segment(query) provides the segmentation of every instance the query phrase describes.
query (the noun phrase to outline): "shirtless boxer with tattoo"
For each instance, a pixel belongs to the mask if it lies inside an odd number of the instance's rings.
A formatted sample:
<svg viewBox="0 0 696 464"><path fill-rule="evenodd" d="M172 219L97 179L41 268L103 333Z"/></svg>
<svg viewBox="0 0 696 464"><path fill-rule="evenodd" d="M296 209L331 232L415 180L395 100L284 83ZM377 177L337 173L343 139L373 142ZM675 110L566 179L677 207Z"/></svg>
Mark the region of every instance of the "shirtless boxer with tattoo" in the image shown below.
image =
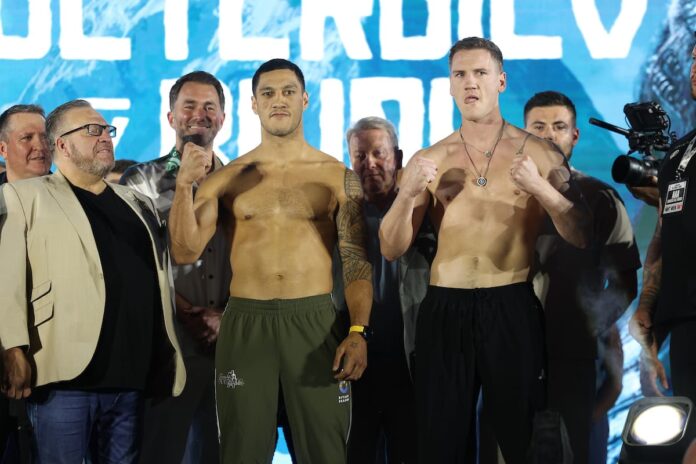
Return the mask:
<svg viewBox="0 0 696 464"><path fill-rule="evenodd" d="M350 380L358 380L366 366L366 344L363 334L368 324L372 299L371 270L365 251L365 227L362 215L363 194L359 177L342 163L310 146L304 139L302 116L309 103L302 72L295 64L277 58L263 64L254 74L252 106L262 125L262 144L208 177L193 197L191 185L206 174L210 157L191 142L185 145L170 217L170 231L173 255L178 263L196 261L221 220L226 227L232 244L230 262L234 271L230 287L231 296L222 319L216 351L216 392L221 444L221 460L226 463L270 462L274 452L278 393L281 388L293 436L293 443L299 462L344 464L350 419ZM330 293L332 288L332 250L337 242L344 270L345 295L353 324L348 335L340 333Z"/></svg>

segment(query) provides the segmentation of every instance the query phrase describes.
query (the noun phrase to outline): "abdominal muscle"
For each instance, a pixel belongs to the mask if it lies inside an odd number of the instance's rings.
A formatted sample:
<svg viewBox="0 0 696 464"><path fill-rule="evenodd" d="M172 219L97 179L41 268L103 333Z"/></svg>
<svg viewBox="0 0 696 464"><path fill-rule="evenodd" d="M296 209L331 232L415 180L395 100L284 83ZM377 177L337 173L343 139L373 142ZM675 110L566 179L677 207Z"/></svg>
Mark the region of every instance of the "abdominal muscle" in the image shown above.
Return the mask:
<svg viewBox="0 0 696 464"><path fill-rule="evenodd" d="M309 220L294 220L272 221L267 219L263 221L248 221L258 223L237 223L232 248L231 262L233 273L230 289L231 296L263 300L299 298L330 293L332 289L332 278L331 273L332 257L328 250L333 248L333 244L325 243L321 238L329 235L320 233L321 226Z"/></svg>
<svg viewBox="0 0 696 464"><path fill-rule="evenodd" d="M477 211L463 212L460 204L456 216L448 208L439 227L437 253L432 264L430 285L454 288L489 288L527 281L534 254L534 249L542 212L534 206L523 209L510 204L489 204L471 208Z"/></svg>
<svg viewBox="0 0 696 464"><path fill-rule="evenodd" d="M440 287L469 289L497 287L527 281L529 273L529 265L521 265L510 270L501 270L494 264L488 256L460 256L453 259L444 259L439 252L433 261L430 281L431 285Z"/></svg>

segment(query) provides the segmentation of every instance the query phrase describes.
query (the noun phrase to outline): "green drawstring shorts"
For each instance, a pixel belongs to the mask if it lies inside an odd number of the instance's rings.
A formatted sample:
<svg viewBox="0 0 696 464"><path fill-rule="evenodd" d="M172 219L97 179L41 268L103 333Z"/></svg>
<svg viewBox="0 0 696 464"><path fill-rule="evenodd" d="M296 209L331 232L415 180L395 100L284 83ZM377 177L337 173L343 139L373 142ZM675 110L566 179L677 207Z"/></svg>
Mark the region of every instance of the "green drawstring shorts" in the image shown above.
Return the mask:
<svg viewBox="0 0 696 464"><path fill-rule="evenodd" d="M298 461L304 464L342 464L346 462L347 442L351 418L351 395L349 382L339 382L333 378L332 366L336 349L345 334L338 322L330 294L285 300L256 300L234 297L230 297L222 319L216 350L216 400L221 447L220 454L222 464L265 464L271 462L276 444L276 423L279 389L281 387L292 434L293 443Z"/></svg>

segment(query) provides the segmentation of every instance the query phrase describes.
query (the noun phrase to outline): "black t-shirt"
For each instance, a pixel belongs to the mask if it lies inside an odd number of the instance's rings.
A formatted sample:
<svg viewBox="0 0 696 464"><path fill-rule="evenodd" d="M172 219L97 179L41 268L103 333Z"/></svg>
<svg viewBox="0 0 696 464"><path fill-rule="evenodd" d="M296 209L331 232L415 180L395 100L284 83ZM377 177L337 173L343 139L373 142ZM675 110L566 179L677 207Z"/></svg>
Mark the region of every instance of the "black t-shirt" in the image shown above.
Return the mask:
<svg viewBox="0 0 696 464"><path fill-rule="evenodd" d="M696 317L696 250L696 155L690 161L681 179L687 180L686 195L683 211L674 213L662 214L662 234L661 238L662 254L662 275L658 306L654 319L654 324L667 324ZM673 149L668 152L659 175L659 185L663 208L664 207L668 185L675 181L676 170L691 139L696 136L696 131L693 131L675 144Z"/></svg>
<svg viewBox="0 0 696 464"><path fill-rule="evenodd" d="M152 244L146 228L134 211L109 186L99 195L71 186L89 220L99 254L106 292L103 322L96 350L88 366L77 378L60 385L65 388L80 389L125 389L144 390L150 365L153 343L153 333L161 306ZM97 308L84 308L86 312Z"/></svg>
<svg viewBox="0 0 696 464"><path fill-rule="evenodd" d="M572 175L576 185L593 213L591 242L587 248L579 249L568 243L560 237L551 219L547 216L536 244L536 258L533 271L535 289L543 305L546 324L545 328L548 358L560 359L595 359L597 355L597 335L605 331L612 321L608 318L616 311L615 293L606 287L608 277L615 272L635 271L642 266L628 215L617 192L607 184L573 169Z"/></svg>

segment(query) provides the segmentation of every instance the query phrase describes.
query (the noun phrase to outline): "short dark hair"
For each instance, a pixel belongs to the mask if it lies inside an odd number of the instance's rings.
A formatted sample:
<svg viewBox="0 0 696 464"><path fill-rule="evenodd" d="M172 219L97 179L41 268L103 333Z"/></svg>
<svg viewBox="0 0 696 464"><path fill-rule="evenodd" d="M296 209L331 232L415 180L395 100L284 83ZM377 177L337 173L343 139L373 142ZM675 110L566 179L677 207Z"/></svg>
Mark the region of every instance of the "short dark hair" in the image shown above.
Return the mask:
<svg viewBox="0 0 696 464"><path fill-rule="evenodd" d="M117 173L122 174L130 167L138 163L134 160L126 159L119 159L114 161L114 165L110 172L114 172Z"/></svg>
<svg viewBox="0 0 696 464"><path fill-rule="evenodd" d="M46 118L46 132L48 140L49 148L55 156L55 140L60 136L59 131L62 125L62 122L65 114L71 110L79 108L92 108L91 104L87 101L83 99L75 99L62 104L57 107L48 114Z"/></svg>
<svg viewBox="0 0 696 464"><path fill-rule="evenodd" d="M294 63L285 59L275 58L277 59L272 59L262 64L255 72L252 79L252 91L255 96L261 74L277 70L287 69L292 71L300 82L303 92L305 89L305 81L303 73L299 67Z"/></svg>
<svg viewBox="0 0 696 464"><path fill-rule="evenodd" d="M44 110L41 106L32 104L27 105L25 104L18 104L10 107L1 114L0 115L0 140L6 140L10 117L15 114L22 113L33 113L38 114L45 118L45 114Z"/></svg>
<svg viewBox="0 0 696 464"><path fill-rule="evenodd" d="M215 76L207 72L198 70L186 74L178 79L171 88L169 94L169 98L170 110L173 109L182 87L188 82L192 82L209 85L213 86L218 94L219 102L223 111L225 106L225 98L221 83Z"/></svg>
<svg viewBox="0 0 696 464"><path fill-rule="evenodd" d="M526 125L527 114L534 108L538 107L561 106L566 107L572 115L572 121L574 126L576 123L576 109L574 103L566 95L556 91L544 91L535 94L527 101L524 107L524 120Z"/></svg>
<svg viewBox="0 0 696 464"><path fill-rule="evenodd" d="M459 40L452 45L449 52L449 60L448 58L449 66L451 67L454 56L457 52L464 50L469 50L482 49L488 51L498 64L501 71L503 70L503 56L501 51L497 45L493 42L491 40L479 37L468 37Z"/></svg>

